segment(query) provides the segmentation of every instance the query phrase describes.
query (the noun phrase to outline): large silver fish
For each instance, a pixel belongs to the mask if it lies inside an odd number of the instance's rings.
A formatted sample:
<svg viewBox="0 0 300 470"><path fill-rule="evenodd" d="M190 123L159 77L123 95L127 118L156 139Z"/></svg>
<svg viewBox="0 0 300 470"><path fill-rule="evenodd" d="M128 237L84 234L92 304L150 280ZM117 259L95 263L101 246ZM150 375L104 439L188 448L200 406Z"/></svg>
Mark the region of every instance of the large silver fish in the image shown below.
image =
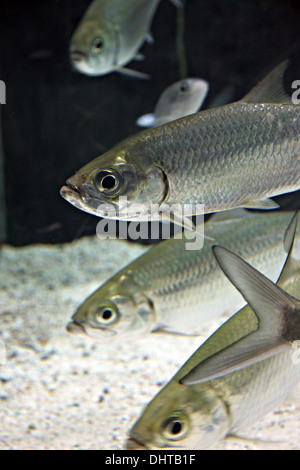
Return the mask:
<svg viewBox="0 0 300 470"><path fill-rule="evenodd" d="M140 117L137 121L137 125L144 127L155 127L180 118L197 112L203 104L209 89L209 85L205 80L193 78L188 78L176 82L166 88L159 98L153 113L147 114Z"/></svg>
<svg viewBox="0 0 300 470"><path fill-rule="evenodd" d="M145 76L146 75L136 71L127 70L124 66L133 59L138 56L138 52L147 37L150 37L150 26L157 7L160 0L94 0L87 10L79 24L72 38L70 46L70 54L71 60L75 68L80 72L89 75L94 76L107 74L114 71L119 71L138 76Z"/></svg>
<svg viewBox="0 0 300 470"><path fill-rule="evenodd" d="M281 404L300 379L300 360L295 355L295 342L300 339L300 267L290 256L277 286L232 252L220 247L214 247L215 253L220 264L229 278L240 291L249 304L232 317L197 350L172 379L156 396L149 404L131 430L127 445L128 449L157 448L204 449L212 447L219 441L230 435L235 435Z"/></svg>
<svg viewBox="0 0 300 470"><path fill-rule="evenodd" d="M67 181L67 185L61 189L62 196L78 208L96 215L114 219L133 220L160 217L160 213L171 220L179 205L185 216L197 213L220 211L242 206L247 207L273 208L278 206L269 197L297 190L300 186L300 106L293 104L281 87L286 61L279 66L245 97L242 101L197 113L141 133L128 139L88 164ZM170 206L176 209L170 214ZM200 209L196 204L205 204Z"/></svg>
<svg viewBox="0 0 300 470"><path fill-rule="evenodd" d="M165 332L195 335L203 334L212 323L219 320L221 316L228 316L244 305L243 298L221 272L211 250L212 242L207 241L201 250L186 250L187 239L180 240L172 239L162 242L131 263L106 282L80 305L67 327L69 332L80 333L84 332L93 338L103 340L117 334L123 338L148 332ZM276 282L286 256L283 246L283 240L286 228L292 217L291 213L278 212L267 214L251 214L239 209L233 211L215 215L205 225L205 232L217 242L232 250L237 252L269 278ZM300 236L298 234L294 253L300 260ZM222 216L227 218L218 221Z"/></svg>

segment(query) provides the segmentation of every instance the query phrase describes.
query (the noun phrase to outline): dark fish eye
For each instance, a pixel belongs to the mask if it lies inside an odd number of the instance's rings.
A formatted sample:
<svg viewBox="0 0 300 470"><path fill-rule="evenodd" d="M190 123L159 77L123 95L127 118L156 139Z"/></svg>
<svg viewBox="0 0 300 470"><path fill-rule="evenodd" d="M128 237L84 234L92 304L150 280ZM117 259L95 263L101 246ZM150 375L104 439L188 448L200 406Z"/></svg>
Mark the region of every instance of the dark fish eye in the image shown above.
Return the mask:
<svg viewBox="0 0 300 470"><path fill-rule="evenodd" d="M105 306L101 306L96 309L95 314L95 319L98 324L105 325L109 325L113 323L117 320L119 316L117 311L112 307Z"/></svg>
<svg viewBox="0 0 300 470"><path fill-rule="evenodd" d="M186 417L184 416L177 415L175 414L163 422L163 434L165 438L172 440L182 439L186 434L188 430L188 423Z"/></svg>
<svg viewBox="0 0 300 470"><path fill-rule="evenodd" d="M121 179L120 175L116 172L112 170L102 170L97 173L94 178L94 184L97 190L98 190L103 193L108 195L112 194L113 195L114 194L120 189L121 185Z"/></svg>
<svg viewBox="0 0 300 470"><path fill-rule="evenodd" d="M181 84L180 89L181 92L186 92L188 89L189 88L187 83L185 82Z"/></svg>
<svg viewBox="0 0 300 470"><path fill-rule="evenodd" d="M112 317L113 313L110 309L105 309L102 313L102 317L104 320L108 320Z"/></svg>
<svg viewBox="0 0 300 470"><path fill-rule="evenodd" d="M93 45L94 49L98 52L102 50L104 47L104 42L102 38L96 38L93 43Z"/></svg>
<svg viewBox="0 0 300 470"><path fill-rule="evenodd" d="M112 175L105 175L102 180L102 185L104 189L108 189L109 190L114 188L116 184L116 178Z"/></svg>
<svg viewBox="0 0 300 470"><path fill-rule="evenodd" d="M170 430L173 435L176 435L180 433L182 428L182 423L179 421L175 421L171 423L171 427Z"/></svg>

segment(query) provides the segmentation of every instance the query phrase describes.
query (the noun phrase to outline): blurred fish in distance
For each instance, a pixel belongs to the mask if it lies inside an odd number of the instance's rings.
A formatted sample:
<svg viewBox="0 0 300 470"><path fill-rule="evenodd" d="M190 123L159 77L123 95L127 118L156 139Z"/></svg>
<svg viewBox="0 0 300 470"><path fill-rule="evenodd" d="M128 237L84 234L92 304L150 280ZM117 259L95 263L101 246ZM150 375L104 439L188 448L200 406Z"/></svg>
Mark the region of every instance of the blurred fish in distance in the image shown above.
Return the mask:
<svg viewBox="0 0 300 470"><path fill-rule="evenodd" d="M137 125L141 127L155 127L194 113L200 109L205 99L209 89L209 85L205 80L193 78L187 78L174 83L165 89L159 98L153 113L147 114L140 117L137 121Z"/></svg>
<svg viewBox="0 0 300 470"><path fill-rule="evenodd" d="M149 78L147 74L126 68L125 65L133 59L141 60L142 56L138 52L144 41L153 42L150 30L152 20L160 0L93 0L80 22L72 37L70 45L70 56L72 64L77 71L90 76L98 76L117 71L139 78Z"/></svg>

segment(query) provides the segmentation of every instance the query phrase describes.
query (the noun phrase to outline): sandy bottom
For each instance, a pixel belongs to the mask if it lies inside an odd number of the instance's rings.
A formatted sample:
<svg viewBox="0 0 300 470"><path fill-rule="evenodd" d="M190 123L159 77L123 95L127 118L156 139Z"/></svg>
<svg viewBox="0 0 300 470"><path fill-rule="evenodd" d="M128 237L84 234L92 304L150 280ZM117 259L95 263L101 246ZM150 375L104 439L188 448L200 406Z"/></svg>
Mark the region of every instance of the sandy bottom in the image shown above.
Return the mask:
<svg viewBox="0 0 300 470"><path fill-rule="evenodd" d="M122 449L129 430L143 408L202 342L202 338L191 338L156 334L139 338L135 341L116 340L108 343L94 341L88 338L73 336L66 332L65 327L74 311L84 298L117 270L145 251L144 247L137 246L124 241L100 241L94 237L87 237L69 244L52 246L34 246L22 248L2 247L0 254L0 339L5 343L6 355L6 365L0 365L0 449ZM218 445L219 449L300 449L300 431L299 388L281 408L270 414L243 434L247 438L259 438L260 441L225 442Z"/></svg>

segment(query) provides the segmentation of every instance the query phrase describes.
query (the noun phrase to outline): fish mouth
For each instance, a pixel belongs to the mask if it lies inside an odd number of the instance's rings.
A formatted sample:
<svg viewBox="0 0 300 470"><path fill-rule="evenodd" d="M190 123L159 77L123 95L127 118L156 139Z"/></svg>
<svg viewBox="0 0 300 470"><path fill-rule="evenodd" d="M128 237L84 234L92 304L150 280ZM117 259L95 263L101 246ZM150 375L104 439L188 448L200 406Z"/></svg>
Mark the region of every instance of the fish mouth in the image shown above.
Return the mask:
<svg viewBox="0 0 300 470"><path fill-rule="evenodd" d="M70 180L67 180L65 185L61 188L60 192L61 196L67 199L70 194L74 195L74 192L78 198L82 199L79 191L78 188L71 183Z"/></svg>
<svg viewBox="0 0 300 470"><path fill-rule="evenodd" d="M102 201L96 201L93 206L93 200L89 203L85 201L79 189L70 182L68 179L66 183L60 190L60 195L67 201L76 208L93 215L95 215L98 217L106 217L102 211L98 209ZM118 217L117 220L122 218ZM112 218L117 218L115 217L109 217Z"/></svg>
<svg viewBox="0 0 300 470"><path fill-rule="evenodd" d="M147 447L141 442L135 438L132 437L128 439L127 438L126 445L125 449L128 450L147 450Z"/></svg>
<svg viewBox="0 0 300 470"><path fill-rule="evenodd" d="M77 187L72 184L68 179L65 185L60 189L60 195L71 204L77 208L86 212L87 212L84 201L83 200L80 192Z"/></svg>
<svg viewBox="0 0 300 470"><path fill-rule="evenodd" d="M70 57L72 62L74 63L78 63L85 60L86 58L86 54L83 52L79 50L74 50L70 52Z"/></svg>
<svg viewBox="0 0 300 470"><path fill-rule="evenodd" d="M82 335L82 334L86 335L86 333L83 326L79 323L73 320L74 321L71 321L67 324L66 329L69 333L78 335Z"/></svg>

